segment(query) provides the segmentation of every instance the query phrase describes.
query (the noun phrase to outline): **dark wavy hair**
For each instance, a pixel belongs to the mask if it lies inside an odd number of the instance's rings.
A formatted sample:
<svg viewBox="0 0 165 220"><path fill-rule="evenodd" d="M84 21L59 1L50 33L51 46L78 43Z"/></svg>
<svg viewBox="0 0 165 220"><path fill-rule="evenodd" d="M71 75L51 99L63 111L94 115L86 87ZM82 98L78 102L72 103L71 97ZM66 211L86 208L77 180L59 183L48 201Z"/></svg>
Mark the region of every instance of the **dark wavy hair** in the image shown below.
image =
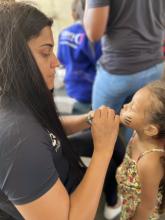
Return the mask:
<svg viewBox="0 0 165 220"><path fill-rule="evenodd" d="M7 100L13 99L20 101L26 105L26 107L30 109L32 113L43 127L50 132L54 133L58 137L61 142L63 153L68 160L71 167L71 172L74 172L75 181L80 180L81 178L83 165L79 158L71 150L71 146L62 126L57 112L52 93L48 89L40 71L30 50L27 44L28 41L34 37L38 36L43 28L47 26L52 26L53 21L35 7L25 3L1 3L0 4L0 92L1 106Z"/></svg>
<svg viewBox="0 0 165 220"><path fill-rule="evenodd" d="M156 139L161 140L164 144L164 150L165 148L165 81L161 80L156 80L158 81L154 81L146 86L150 91L152 95L153 99L152 100L151 108L150 112L151 112L149 120L150 120L150 122L158 126L159 130L158 134L155 137ZM161 162L164 169L164 176L162 180L161 181L160 185L162 192L163 196L161 205L160 206L160 213L164 213L163 212L165 209L165 157L164 155L161 159ZM158 102L155 103L155 97L158 101Z"/></svg>

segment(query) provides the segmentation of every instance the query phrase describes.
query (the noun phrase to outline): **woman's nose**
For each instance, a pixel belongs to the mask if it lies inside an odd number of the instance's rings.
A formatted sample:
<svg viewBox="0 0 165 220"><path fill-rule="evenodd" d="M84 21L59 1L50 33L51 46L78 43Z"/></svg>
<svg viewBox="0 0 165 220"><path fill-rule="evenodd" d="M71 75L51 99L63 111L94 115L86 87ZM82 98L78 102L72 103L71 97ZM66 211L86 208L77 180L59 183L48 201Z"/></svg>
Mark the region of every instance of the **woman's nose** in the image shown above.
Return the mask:
<svg viewBox="0 0 165 220"><path fill-rule="evenodd" d="M60 64L56 56L55 55L54 53L51 61L50 66L50 67L54 69L60 65Z"/></svg>

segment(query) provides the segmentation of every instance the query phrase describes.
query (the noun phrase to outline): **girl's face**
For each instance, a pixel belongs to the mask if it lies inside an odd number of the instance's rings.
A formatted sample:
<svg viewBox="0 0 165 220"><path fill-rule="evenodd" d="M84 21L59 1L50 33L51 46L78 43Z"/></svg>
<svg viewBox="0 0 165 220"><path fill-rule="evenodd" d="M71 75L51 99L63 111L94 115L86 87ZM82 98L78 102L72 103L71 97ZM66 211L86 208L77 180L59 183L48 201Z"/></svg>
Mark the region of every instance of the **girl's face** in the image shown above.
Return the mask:
<svg viewBox="0 0 165 220"><path fill-rule="evenodd" d="M147 88L143 88L138 91L135 94L132 99L132 101L127 104L125 104L121 110L120 114L120 118L121 122L122 123L126 126L131 128L135 130L142 130L147 123L148 121L150 109L149 109L151 106L151 93Z"/></svg>
<svg viewBox="0 0 165 220"><path fill-rule="evenodd" d="M54 43L53 39L53 35L50 27L48 26L47 26L41 30L40 35L31 39L28 43L28 45L39 68L45 81L47 86L50 90L54 88L54 81L55 69L59 64L59 63L53 51Z"/></svg>

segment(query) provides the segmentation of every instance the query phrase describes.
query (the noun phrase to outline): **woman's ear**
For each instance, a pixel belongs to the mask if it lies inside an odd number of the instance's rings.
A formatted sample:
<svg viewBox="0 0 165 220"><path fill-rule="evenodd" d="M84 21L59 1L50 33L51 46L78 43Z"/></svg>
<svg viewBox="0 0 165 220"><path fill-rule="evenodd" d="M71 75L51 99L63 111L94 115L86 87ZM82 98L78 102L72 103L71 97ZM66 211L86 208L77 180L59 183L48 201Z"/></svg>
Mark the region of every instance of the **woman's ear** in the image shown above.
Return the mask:
<svg viewBox="0 0 165 220"><path fill-rule="evenodd" d="M157 126L152 124L148 125L144 128L144 134L151 137L154 136L156 136L159 132L159 130Z"/></svg>

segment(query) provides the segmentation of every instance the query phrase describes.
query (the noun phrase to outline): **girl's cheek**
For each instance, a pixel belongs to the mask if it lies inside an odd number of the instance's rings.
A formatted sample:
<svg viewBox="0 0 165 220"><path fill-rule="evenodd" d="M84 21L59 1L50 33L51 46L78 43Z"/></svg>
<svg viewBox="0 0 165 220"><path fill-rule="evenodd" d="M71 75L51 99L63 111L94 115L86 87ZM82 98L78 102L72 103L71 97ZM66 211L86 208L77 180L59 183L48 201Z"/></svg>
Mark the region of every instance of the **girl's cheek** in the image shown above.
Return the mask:
<svg viewBox="0 0 165 220"><path fill-rule="evenodd" d="M121 123L127 126L127 127L131 127L131 126L133 122L133 116L130 114L124 113L124 112L120 114L120 119Z"/></svg>

